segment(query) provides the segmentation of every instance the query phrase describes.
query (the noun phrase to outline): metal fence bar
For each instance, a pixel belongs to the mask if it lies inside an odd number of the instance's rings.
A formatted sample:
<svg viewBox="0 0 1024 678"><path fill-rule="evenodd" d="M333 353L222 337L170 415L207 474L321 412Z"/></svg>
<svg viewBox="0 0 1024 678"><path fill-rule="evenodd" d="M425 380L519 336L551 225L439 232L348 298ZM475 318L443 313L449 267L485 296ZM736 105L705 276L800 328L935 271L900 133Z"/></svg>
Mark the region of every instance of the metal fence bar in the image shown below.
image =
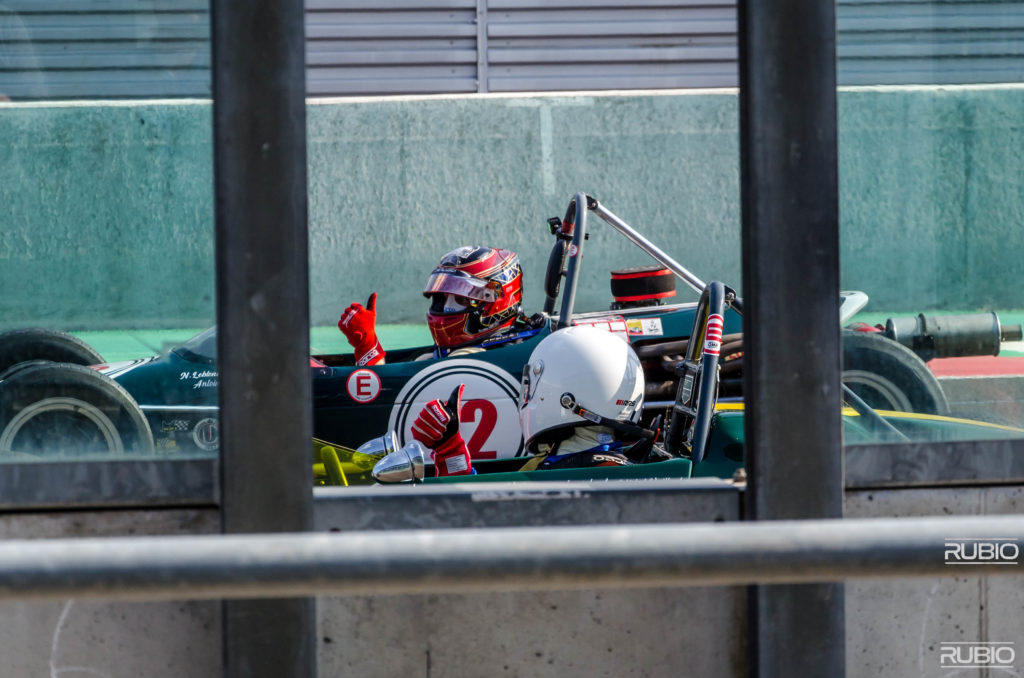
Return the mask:
<svg viewBox="0 0 1024 678"><path fill-rule="evenodd" d="M257 3L210 0L212 41L218 349L221 449L221 519L224 533L298 532L312 526L312 472L309 460L312 414L309 356L309 322L304 9L301 0L273 0ZM224 606L223 627L225 676L274 676L313 677L316 672L315 606L312 598L229 601ZM264 642L269 627L274 629L274 643Z"/></svg>
<svg viewBox="0 0 1024 678"><path fill-rule="evenodd" d="M593 211L607 223L632 242L659 262L667 267L695 291L699 294L703 292L705 284L701 279L684 267L601 204L595 201Z"/></svg>
<svg viewBox="0 0 1024 678"><path fill-rule="evenodd" d="M277 597L561 589L768 584L839 581L850 578L951 577L970 575L1024 575L1019 546L1024 540L1024 516L794 521L716 524L675 524L539 528L489 528L305 534L231 535L0 541L0 600L82 597L133 600ZM969 558L993 550L978 545L992 542L998 557Z"/></svg>
<svg viewBox="0 0 1024 678"><path fill-rule="evenodd" d="M778 0L771 2L738 1L740 159L744 314L744 351L752 368L744 372L744 392L747 403L745 430L748 488L745 505L748 517L759 520L842 517L843 503L843 465L840 402L840 346L838 326L839 278L838 171L835 56L835 3L831 0ZM840 678L845 675L845 613L841 583L759 587L751 593L750 673L758 678L822 675Z"/></svg>
<svg viewBox="0 0 1024 678"><path fill-rule="evenodd" d="M481 93L489 92L488 77L489 56L488 39L488 25L487 10L488 0L476 0L476 14L475 18L477 29L476 45L477 59L476 65L477 69L476 77L477 85L476 92Z"/></svg>

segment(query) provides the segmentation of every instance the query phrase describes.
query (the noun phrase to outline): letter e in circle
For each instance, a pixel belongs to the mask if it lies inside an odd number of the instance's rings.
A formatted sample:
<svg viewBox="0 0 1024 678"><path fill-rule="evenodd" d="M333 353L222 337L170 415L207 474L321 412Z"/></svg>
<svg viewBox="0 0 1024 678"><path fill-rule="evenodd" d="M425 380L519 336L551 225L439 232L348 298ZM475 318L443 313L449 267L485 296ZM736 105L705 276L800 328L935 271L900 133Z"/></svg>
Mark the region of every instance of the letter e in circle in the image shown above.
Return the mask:
<svg viewBox="0 0 1024 678"><path fill-rule="evenodd" d="M360 369L353 372L349 377L347 381L347 390L350 397L355 401L359 403L368 403L374 401L380 393L381 389L381 382L380 378L374 371L366 369Z"/></svg>

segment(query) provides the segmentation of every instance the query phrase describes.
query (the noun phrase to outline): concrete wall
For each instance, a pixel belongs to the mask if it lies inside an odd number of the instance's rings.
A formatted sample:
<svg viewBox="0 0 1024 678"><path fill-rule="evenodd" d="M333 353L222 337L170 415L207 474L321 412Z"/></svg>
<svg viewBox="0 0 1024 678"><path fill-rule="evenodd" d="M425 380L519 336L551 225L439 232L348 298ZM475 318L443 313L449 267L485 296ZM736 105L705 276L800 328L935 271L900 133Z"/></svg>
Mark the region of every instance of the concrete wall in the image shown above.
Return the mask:
<svg viewBox="0 0 1024 678"><path fill-rule="evenodd" d="M220 675L221 660L220 605L217 601L191 601L142 603L66 600L42 602L0 602L0 657L4 658L0 675L21 678L55 678L59 676L92 676L108 678L151 678L211 677ZM215 510L175 509L146 511L130 510L83 512L13 513L0 514L0 539L14 539L175 534L206 534L219 532L219 517Z"/></svg>
<svg viewBox="0 0 1024 678"><path fill-rule="evenodd" d="M1020 577L972 577L968 567L956 577L866 581L851 581L846 584L847 674L848 678L869 678L875 676L956 676L950 669L940 669L940 644L956 642L1012 642L1016 651L1015 669L1019 672L1024 666L1024 626L1021 622L1021 611L1024 607L1024 588ZM850 518L1020 514L1024 509L1024 486L991 486L985 487L936 488L847 491L845 505L846 516ZM992 670L990 675L1000 675L1000 671ZM985 668L975 674L985 675Z"/></svg>
<svg viewBox="0 0 1024 678"><path fill-rule="evenodd" d="M394 676L485 676L553 678L565 676L678 676L683 666L687 675L732 677L746 675L746 595L744 586L711 588L634 589L327 598L318 598L319 672L323 676L346 675L387 678ZM724 481L638 481L625 483L537 483L429 488L426 496L411 498L407 487L328 490L318 494L315 515L316 529L385 529L493 526L612 524L677 521L684 522L734 521L739 519L739 491Z"/></svg>
<svg viewBox="0 0 1024 678"><path fill-rule="evenodd" d="M211 125L208 102L140 103L127 104L78 104L52 105L0 104L0 203L3 207L3 227L0 232L0 322L4 328L43 325L62 329L195 326L211 323L214 316Z"/></svg>
<svg viewBox="0 0 1024 678"><path fill-rule="evenodd" d="M1019 308L1022 300L1016 289L1024 275L1024 159L1018 150L1024 139L1024 89L1018 86L960 87L862 88L842 93L839 98L842 284L848 289L865 289L874 301L869 308L891 311L938 309L988 309Z"/></svg>
<svg viewBox="0 0 1024 678"><path fill-rule="evenodd" d="M737 96L732 90L624 94L310 101L308 110L311 291L314 324L331 324L347 304L378 290L381 322L419 321L424 311L420 285L442 253L460 244L485 243L519 250L526 270L528 309L540 308L542 272L550 245L544 219L562 214L573 192L586 189L701 276L740 285ZM157 328L206 325L214 320L211 127L208 101L62 105L0 104L0 195L5 215L0 237L0 328L45 324L66 329ZM843 286L867 290L874 308L887 311L1019 307L1016 282L1024 271L1024 239L1019 228L1023 213L1024 87L858 89L839 93ZM578 305L582 310L607 307L609 270L648 260L603 224L594 224Z"/></svg>
<svg viewBox="0 0 1024 678"><path fill-rule="evenodd" d="M562 215L575 191L585 190L664 247L703 278L721 275L739 281L736 97L728 92L666 96L605 96L463 99L410 102L384 100L354 105L320 104L309 107L312 288L316 306L364 298L376 288L383 313L399 313L402 319L421 320L426 309L420 293L427 274L445 252L460 244L489 244L511 248L521 254L527 283L526 304L535 311L543 304L543 272L553 240L547 232L546 218ZM609 307L609 270L651 261L605 225L592 218L578 307L593 310ZM688 290L681 297L696 299Z"/></svg>
<svg viewBox="0 0 1024 678"><path fill-rule="evenodd" d="M319 675L396 676L678 676L740 677L746 675L746 599L743 587L718 588L589 590L510 594L326 597L317 599ZM315 512L316 530L492 525L583 524L738 520L741 493L722 481L655 481L518 487L438 487L403 504L403 488L353 488L318 491ZM110 678L220 676L220 606L216 602L112 603L70 601L0 604L0 648L5 676L95 675ZM1020 617L1024 596L1019 578L973 576L967 571L948 578L856 581L846 583L847 675L853 678L880 676L939 676L941 642L1014 642L1019 656L1024 637ZM218 519L213 510L177 510L7 514L0 517L0 538L217 532ZM1024 507L1024 486L981 486L847 490L845 508L848 517L1020 514Z"/></svg>
<svg viewBox="0 0 1024 678"><path fill-rule="evenodd" d="M985 377L947 377L939 379L940 384L949 401L951 413L956 416L1010 426L1020 427L1024 419L1024 378L1017 376L989 376Z"/></svg>
<svg viewBox="0 0 1024 678"><path fill-rule="evenodd" d="M487 676L641 675L744 676L746 662L735 654L745 648L746 604L741 587L676 589L319 599L318 611L321 640L319 656L321 674ZM1024 626L1020 622L1024 591L1019 578L969 576L968 571L959 577L846 582L847 675L851 678L883 676L939 676L941 642L1014 642L1017 649L1024 645ZM547 501L491 502L471 499L472 488L462 487L465 496L442 495L423 497L403 513L392 496L321 495L317 507L317 529L352 526L352 516L360 516L359 529L436 528L448 522L456 526L591 523L735 518L721 491L683 496L666 487L659 493L650 490L652 483L627 499L609 487L607 496L560 496L552 489ZM1024 486L873 489L846 491L845 512L851 518L1013 514L1024 510ZM384 633L385 652L368 638L377 632ZM938 472L949 460L934 458L928 468Z"/></svg>
<svg viewBox="0 0 1024 678"><path fill-rule="evenodd" d="M702 676L742 676L746 662L746 638L733 630L745 628L745 589L727 588L557 591L541 593L318 598L318 659L320 676L384 676L676 676L683 665ZM221 645L220 605L216 602L110 603L67 600L53 603L0 603L0 656L4 657L2 675L30 678L80 674L116 678L202 678L220 675ZM738 520L738 489L723 481L651 482L572 484L570 490L544 483L514 491L500 486L442 488L401 508L410 488L350 488L318 494L314 515L317 530L491 525L566 524ZM172 510L21 514L0 516L0 537L12 538L217 532L216 511Z"/></svg>

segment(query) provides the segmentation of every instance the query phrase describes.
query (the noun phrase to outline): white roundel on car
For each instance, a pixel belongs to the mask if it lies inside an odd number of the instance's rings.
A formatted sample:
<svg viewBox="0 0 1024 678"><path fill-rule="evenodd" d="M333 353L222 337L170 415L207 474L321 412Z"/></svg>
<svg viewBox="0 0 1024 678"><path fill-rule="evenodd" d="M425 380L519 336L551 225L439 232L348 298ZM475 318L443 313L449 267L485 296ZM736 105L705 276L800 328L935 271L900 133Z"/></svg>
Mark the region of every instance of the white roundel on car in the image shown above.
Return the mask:
<svg viewBox="0 0 1024 678"><path fill-rule="evenodd" d="M451 359L434 364L417 373L407 382L398 395L390 415L389 429L394 430L402 446L412 440L411 427L427 402L436 399L446 402L455 387L461 383L465 383L460 414L460 431L474 461L519 456L524 451L517 402L520 381L501 368L484 361L468 359Z"/></svg>
<svg viewBox="0 0 1024 678"><path fill-rule="evenodd" d="M366 403L373 402L381 392L381 382L380 378L374 371L366 369L360 369L353 372L349 377L346 383L347 392L354 401L361 403Z"/></svg>

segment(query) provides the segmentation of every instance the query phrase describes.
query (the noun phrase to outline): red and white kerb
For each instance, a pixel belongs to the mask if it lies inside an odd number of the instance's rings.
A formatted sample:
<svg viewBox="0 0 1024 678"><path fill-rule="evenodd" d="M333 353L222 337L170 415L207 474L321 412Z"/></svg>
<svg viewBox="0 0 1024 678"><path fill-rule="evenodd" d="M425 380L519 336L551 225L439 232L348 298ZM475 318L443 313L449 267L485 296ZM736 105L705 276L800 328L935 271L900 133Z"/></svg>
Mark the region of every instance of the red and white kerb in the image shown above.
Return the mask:
<svg viewBox="0 0 1024 678"><path fill-rule="evenodd" d="M718 314L711 314L708 320L704 348L704 353L711 355L718 356L720 352L722 335L724 326L724 320L722 316Z"/></svg>

